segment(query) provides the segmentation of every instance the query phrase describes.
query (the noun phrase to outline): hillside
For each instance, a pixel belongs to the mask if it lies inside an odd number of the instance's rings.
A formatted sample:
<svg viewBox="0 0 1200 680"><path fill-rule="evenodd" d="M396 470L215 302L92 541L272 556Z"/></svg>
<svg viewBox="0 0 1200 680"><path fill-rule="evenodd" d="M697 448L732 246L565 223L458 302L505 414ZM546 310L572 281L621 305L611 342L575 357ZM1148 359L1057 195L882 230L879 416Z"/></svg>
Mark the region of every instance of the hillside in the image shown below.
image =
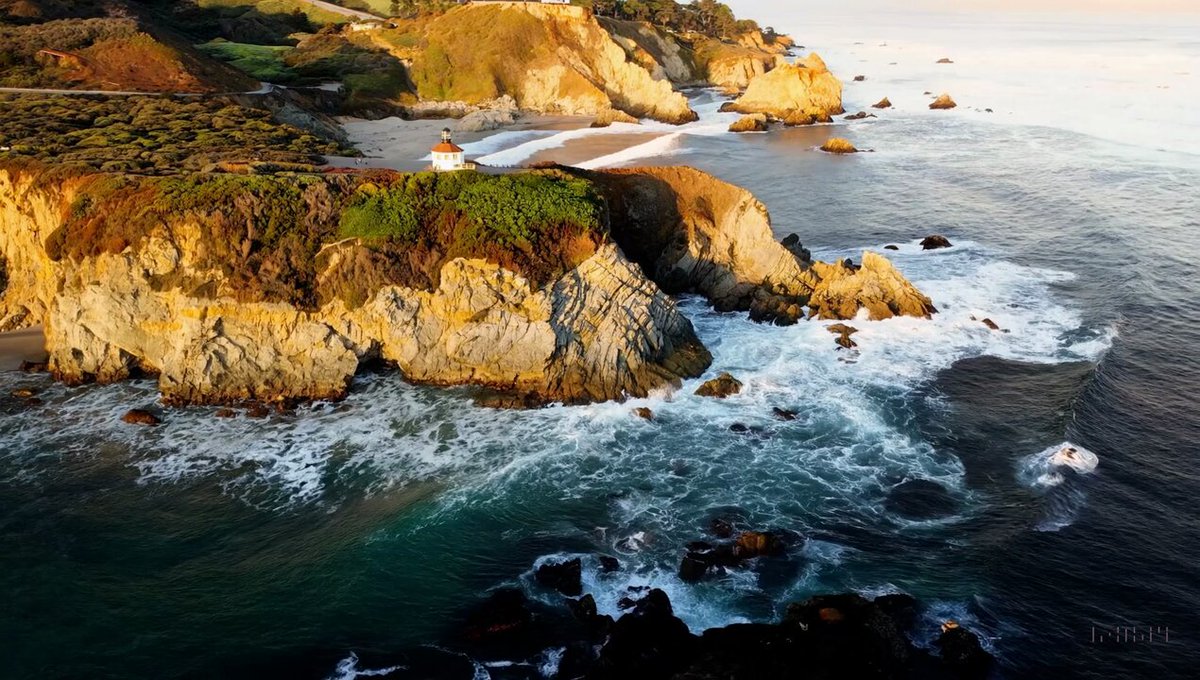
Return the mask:
<svg viewBox="0 0 1200 680"><path fill-rule="evenodd" d="M422 99L480 104L507 94L513 97L521 108L554 113L593 115L611 109L673 123L692 121L696 117L681 94L674 92L669 80L656 80L646 68L632 61L590 12L578 7L515 3L492 3L462 6L428 20L409 24L381 36L397 53L410 58L412 79Z"/></svg>
<svg viewBox="0 0 1200 680"><path fill-rule="evenodd" d="M194 49L185 41L166 32L145 26L132 18L98 17L94 18L70 18L19 24L0 24L0 86L28 88L50 88L168 92L221 92L253 90L258 83L243 73Z"/></svg>

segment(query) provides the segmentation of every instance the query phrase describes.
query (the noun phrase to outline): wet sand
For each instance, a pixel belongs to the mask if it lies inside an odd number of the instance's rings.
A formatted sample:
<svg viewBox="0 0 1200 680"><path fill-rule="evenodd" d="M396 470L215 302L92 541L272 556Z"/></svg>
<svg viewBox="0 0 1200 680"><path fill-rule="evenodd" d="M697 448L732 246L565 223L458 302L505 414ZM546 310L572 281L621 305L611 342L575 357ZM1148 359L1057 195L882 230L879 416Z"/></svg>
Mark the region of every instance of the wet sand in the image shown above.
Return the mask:
<svg viewBox="0 0 1200 680"><path fill-rule="evenodd" d="M665 136L668 133L658 132L631 132L594 135L587 137L567 140L562 146L537 152L524 162L528 164L542 162L553 162L563 165L578 165L599 158L611 155Z"/></svg>
<svg viewBox="0 0 1200 680"><path fill-rule="evenodd" d="M47 356L45 349L45 340L42 328L39 326L7 332L0 334L0 370L17 370L23 361L44 361Z"/></svg>

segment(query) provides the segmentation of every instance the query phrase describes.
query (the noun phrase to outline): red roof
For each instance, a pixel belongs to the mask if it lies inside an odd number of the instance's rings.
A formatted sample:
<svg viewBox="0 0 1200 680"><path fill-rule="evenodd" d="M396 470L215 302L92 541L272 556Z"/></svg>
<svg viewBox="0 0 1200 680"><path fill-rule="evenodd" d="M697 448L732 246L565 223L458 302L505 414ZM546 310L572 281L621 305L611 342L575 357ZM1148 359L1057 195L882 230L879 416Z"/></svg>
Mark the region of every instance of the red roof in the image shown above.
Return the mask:
<svg viewBox="0 0 1200 680"><path fill-rule="evenodd" d="M447 142L442 142L432 147L431 151L439 153L454 153L463 152L464 150L453 143Z"/></svg>

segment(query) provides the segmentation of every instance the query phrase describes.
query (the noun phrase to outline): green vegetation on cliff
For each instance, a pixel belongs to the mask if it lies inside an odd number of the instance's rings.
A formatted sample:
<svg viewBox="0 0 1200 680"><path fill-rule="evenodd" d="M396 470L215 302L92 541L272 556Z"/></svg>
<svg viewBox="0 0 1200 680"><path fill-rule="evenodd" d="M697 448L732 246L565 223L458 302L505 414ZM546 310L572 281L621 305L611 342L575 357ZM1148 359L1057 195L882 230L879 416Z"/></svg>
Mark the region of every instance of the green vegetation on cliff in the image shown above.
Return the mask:
<svg viewBox="0 0 1200 680"><path fill-rule="evenodd" d="M438 286L442 265L458 257L484 259L528 277L534 285L544 285L583 262L604 239L603 204L589 182L553 171L539 171L514 175L487 175L473 172L408 174L391 172L263 175L195 174L173 177L47 173L41 182L60 181L75 194L63 224L46 243L51 258L75 260L142 247L151 236L178 242L199 237L197 270L219 271L227 289L215 291L210 277L172 278L157 285L180 288L200 297L226 293L241 301L278 301L313 309L337 297L352 306L363 304L380 287L391 284L430 290ZM361 238L361 247L337 247L341 259L332 260L322 249L350 238Z"/></svg>
<svg viewBox="0 0 1200 680"><path fill-rule="evenodd" d="M179 99L167 97L131 97L19 95L0 94L0 147L10 147L0 158L25 158L93 170L134 172L148 174L175 174L203 169L218 162L318 163L320 154L354 154L351 150L302 129L276 122L269 111L239 105L228 99Z"/></svg>

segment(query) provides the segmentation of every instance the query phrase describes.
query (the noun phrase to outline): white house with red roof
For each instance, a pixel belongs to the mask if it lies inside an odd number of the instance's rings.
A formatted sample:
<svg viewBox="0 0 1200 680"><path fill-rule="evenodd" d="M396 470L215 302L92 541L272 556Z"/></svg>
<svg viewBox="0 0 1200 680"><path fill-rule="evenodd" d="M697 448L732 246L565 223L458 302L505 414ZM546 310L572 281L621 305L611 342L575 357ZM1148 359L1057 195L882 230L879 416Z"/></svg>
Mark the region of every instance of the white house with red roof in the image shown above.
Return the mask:
<svg viewBox="0 0 1200 680"><path fill-rule="evenodd" d="M432 166L435 171L445 171L468 170L475 168L475 164L466 162L464 150L453 143L450 128L443 128L441 135L441 142L433 146L431 150Z"/></svg>

